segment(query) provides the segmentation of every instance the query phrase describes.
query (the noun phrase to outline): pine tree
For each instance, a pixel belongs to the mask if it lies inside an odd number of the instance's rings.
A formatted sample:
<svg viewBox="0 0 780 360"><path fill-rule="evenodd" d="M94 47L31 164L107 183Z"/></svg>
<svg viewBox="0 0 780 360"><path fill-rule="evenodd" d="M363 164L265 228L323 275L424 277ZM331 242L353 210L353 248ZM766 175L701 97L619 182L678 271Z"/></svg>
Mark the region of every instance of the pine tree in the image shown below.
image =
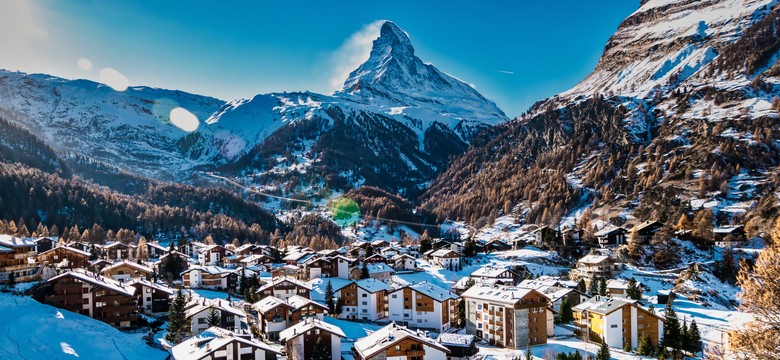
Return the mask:
<svg viewBox="0 0 780 360"><path fill-rule="evenodd" d="M690 346L690 342L688 327L686 318L685 320L684 318L680 329L680 349L687 350Z"/></svg>
<svg viewBox="0 0 780 360"><path fill-rule="evenodd" d="M336 302L335 311L336 316L340 315L343 311L343 300L340 298L338 298Z"/></svg>
<svg viewBox="0 0 780 360"><path fill-rule="evenodd" d="M577 286L577 290L581 292L582 293L586 293L587 291L586 283L585 283L584 279L581 278L578 283Z"/></svg>
<svg viewBox="0 0 780 360"><path fill-rule="evenodd" d="M458 302L457 308L458 326L461 327L465 326L466 322L466 321L465 301L462 300Z"/></svg>
<svg viewBox="0 0 780 360"><path fill-rule="evenodd" d="M561 303L560 310L560 322L566 324L567 324L573 321L573 312L571 302L568 297L564 297Z"/></svg>
<svg viewBox="0 0 780 360"><path fill-rule="evenodd" d="M221 321L219 313L217 312L215 308L210 308L209 312L208 313L206 321L209 327L220 326Z"/></svg>
<svg viewBox="0 0 780 360"><path fill-rule="evenodd" d="M533 358L530 347L530 345L527 345L526 348L525 356L525 360L532 360Z"/></svg>
<svg viewBox="0 0 780 360"><path fill-rule="evenodd" d="M366 279L370 277L369 272L367 267L367 263L364 261L362 265L360 276L360 279Z"/></svg>
<svg viewBox="0 0 780 360"><path fill-rule="evenodd" d="M673 298L670 296L664 311L665 320L663 329L664 333L663 340L664 347L670 347L678 350L681 342L680 335L681 337L681 332L679 320L673 307Z"/></svg>
<svg viewBox="0 0 780 360"><path fill-rule="evenodd" d="M599 295L604 296L606 296L607 292L606 280L604 277L600 277L599 280L599 290L598 288Z"/></svg>
<svg viewBox="0 0 780 360"><path fill-rule="evenodd" d="M628 298L635 300L641 300L641 290L638 285L635 279L631 278L628 283L627 294Z"/></svg>
<svg viewBox="0 0 780 360"><path fill-rule="evenodd" d="M596 277L592 277L590 280L589 287L589 291L590 295L597 295L599 291L597 290L599 289L598 285L598 281Z"/></svg>
<svg viewBox="0 0 780 360"><path fill-rule="evenodd" d="M8 277L7 285L9 288L13 288L16 284L16 276L14 272L12 271L10 271Z"/></svg>
<svg viewBox="0 0 780 360"><path fill-rule="evenodd" d="M316 339L312 353L312 360L331 360L331 355L328 351L324 341L321 336Z"/></svg>
<svg viewBox="0 0 780 360"><path fill-rule="evenodd" d="M638 354L644 356L652 356L654 352L654 348L649 333L646 333L642 336L641 336L638 342L637 351Z"/></svg>
<svg viewBox="0 0 780 360"><path fill-rule="evenodd" d="M700 332L696 323L695 318L691 323L691 324L688 330L689 346L687 350L693 353L697 353L702 351L702 341Z"/></svg>
<svg viewBox="0 0 780 360"><path fill-rule="evenodd" d="M177 344L184 340L185 337L189 334L191 325L189 320L186 316L186 307L187 301L181 289L178 289L175 297L170 306L168 316L168 323L167 330L168 332L165 337L165 340L173 344Z"/></svg>
<svg viewBox="0 0 780 360"><path fill-rule="evenodd" d="M326 304L328 308L330 313L332 314L336 311L335 310L334 291L330 280L329 279L325 289L325 294Z"/></svg>
<svg viewBox="0 0 780 360"><path fill-rule="evenodd" d="M601 345L596 355L596 360L611 360L611 355L610 350L608 346L604 340L602 340Z"/></svg>

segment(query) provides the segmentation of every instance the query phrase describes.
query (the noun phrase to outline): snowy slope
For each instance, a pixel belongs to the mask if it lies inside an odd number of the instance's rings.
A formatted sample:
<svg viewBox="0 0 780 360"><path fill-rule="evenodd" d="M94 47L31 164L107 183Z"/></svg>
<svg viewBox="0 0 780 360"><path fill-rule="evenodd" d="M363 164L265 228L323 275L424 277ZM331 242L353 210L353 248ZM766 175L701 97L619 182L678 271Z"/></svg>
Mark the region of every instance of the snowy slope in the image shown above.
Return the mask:
<svg viewBox="0 0 780 360"><path fill-rule="evenodd" d="M123 333L106 324L88 317L41 304L30 298L0 293L0 315L5 320L0 328L0 359L47 359L51 360L68 359L94 359L109 360L113 359L136 360L165 359L168 353L146 346L140 338L140 334L132 335Z"/></svg>

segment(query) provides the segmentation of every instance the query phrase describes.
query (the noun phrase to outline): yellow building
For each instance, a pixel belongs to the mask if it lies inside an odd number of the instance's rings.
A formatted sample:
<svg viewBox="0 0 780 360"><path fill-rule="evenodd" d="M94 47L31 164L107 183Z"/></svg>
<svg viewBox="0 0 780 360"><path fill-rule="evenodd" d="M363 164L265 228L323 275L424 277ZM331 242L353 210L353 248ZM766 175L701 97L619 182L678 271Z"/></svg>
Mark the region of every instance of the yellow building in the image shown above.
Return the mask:
<svg viewBox="0 0 780 360"><path fill-rule="evenodd" d="M630 343L632 348L636 348L640 339L649 333L653 346L657 346L663 335L663 323L664 319L662 315L653 313L641 306L634 300L619 298L612 298L596 296L589 300L578 305L573 308L575 323L578 329L577 336L584 337L587 332L587 337L590 341L597 342L605 341L610 347L623 348L625 343Z"/></svg>

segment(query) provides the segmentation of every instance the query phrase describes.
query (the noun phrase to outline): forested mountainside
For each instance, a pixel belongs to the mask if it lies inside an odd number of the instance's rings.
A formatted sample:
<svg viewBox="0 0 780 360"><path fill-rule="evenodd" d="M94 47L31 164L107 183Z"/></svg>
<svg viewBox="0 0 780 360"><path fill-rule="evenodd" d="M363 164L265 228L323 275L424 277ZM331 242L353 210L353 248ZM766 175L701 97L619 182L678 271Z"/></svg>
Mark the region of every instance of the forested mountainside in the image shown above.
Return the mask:
<svg viewBox="0 0 780 360"><path fill-rule="evenodd" d="M514 213L531 223L554 225L568 216L583 217L586 225L593 214L619 225L633 217L676 221L683 212L689 215L704 209L713 213L716 223L725 224L740 220L757 225L777 212L779 147L778 92L778 6L772 1L715 1L645 1L637 11L624 21L609 41L595 71L572 90L535 104L527 113L486 133L429 186L420 199L422 208L435 214L440 219L459 219L474 223L488 223L500 215Z"/></svg>

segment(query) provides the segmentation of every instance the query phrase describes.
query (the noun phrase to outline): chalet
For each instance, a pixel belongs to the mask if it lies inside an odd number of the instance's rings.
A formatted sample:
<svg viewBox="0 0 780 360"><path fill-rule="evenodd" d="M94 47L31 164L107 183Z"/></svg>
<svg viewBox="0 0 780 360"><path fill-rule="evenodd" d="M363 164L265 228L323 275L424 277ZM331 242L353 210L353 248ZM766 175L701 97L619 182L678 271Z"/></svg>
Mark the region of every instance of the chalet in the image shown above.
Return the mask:
<svg viewBox="0 0 780 360"><path fill-rule="evenodd" d="M219 360L223 359L258 360L276 360L281 354L279 351L262 342L252 340L250 334L238 334L234 332L217 327L211 327L196 336L186 340L170 349L171 357L174 360Z"/></svg>
<svg viewBox="0 0 780 360"><path fill-rule="evenodd" d="M280 339L286 348L287 359L292 360L309 360L315 358L314 353L316 343L320 342L331 359L341 359L341 339L346 337L343 331L337 326L325 322L315 318L309 318L304 321L297 324L285 330L280 333Z"/></svg>
<svg viewBox="0 0 780 360"><path fill-rule="evenodd" d="M39 274L39 268L37 262L35 261L37 254L35 250L35 243L28 239L24 239L9 235L0 235L0 283L7 283L12 275L15 282L26 282L35 279Z"/></svg>
<svg viewBox="0 0 780 360"><path fill-rule="evenodd" d="M388 258L384 255L377 253L376 253L365 258L364 261L365 262L369 264L387 264L388 262Z"/></svg>
<svg viewBox="0 0 780 360"><path fill-rule="evenodd" d="M608 255L593 254L589 254L578 260L575 268L571 271L570 276L574 279L578 279L583 278L587 280L594 278L598 278L602 277L606 279L612 278L621 272L624 266Z"/></svg>
<svg viewBox="0 0 780 360"><path fill-rule="evenodd" d="M577 227L570 227L566 226L561 230L561 234L563 245L568 246L572 246L581 242L582 240L582 230Z"/></svg>
<svg viewBox="0 0 780 360"><path fill-rule="evenodd" d="M174 290L167 286L157 283L149 281L145 279L139 278L140 279L135 279L128 283L131 286L136 288L136 296L139 307L142 312L149 315L163 315L167 313L170 307L171 298L174 294Z"/></svg>
<svg viewBox="0 0 780 360"><path fill-rule="evenodd" d="M560 308L564 298L568 298L569 302L572 306L576 305L589 299L589 297L576 289L576 281L573 286L567 286L564 282L553 279L544 279L540 280L523 280L516 287L535 290L543 294L547 297L554 312L560 312ZM552 320L551 318L547 320Z"/></svg>
<svg viewBox="0 0 780 360"><path fill-rule="evenodd" d="M281 300L285 300L295 295L301 296L306 298L310 298L311 286L294 278L288 277L279 277L277 278L273 278L271 282L264 285L257 290L260 299L271 296L278 298Z"/></svg>
<svg viewBox="0 0 780 360"><path fill-rule="evenodd" d="M132 257L134 248L130 245L119 242L112 242L104 245L96 245L100 252L102 256L109 260L118 260L129 259Z"/></svg>
<svg viewBox="0 0 780 360"><path fill-rule="evenodd" d="M401 287L388 292L389 314L389 319L403 325L415 328L430 329L438 333L449 329L457 323L457 315L458 296L448 290L426 282L422 282Z"/></svg>
<svg viewBox="0 0 780 360"><path fill-rule="evenodd" d="M392 323L355 342L353 351L355 360L378 360L382 359L405 360L447 360L450 350L446 347L427 336L424 332L410 329L404 326Z"/></svg>
<svg viewBox="0 0 780 360"><path fill-rule="evenodd" d="M282 266L271 270L271 274L273 278L282 277L289 277L299 279L302 277L302 269L295 265L286 264Z"/></svg>
<svg viewBox="0 0 780 360"><path fill-rule="evenodd" d="M168 253L170 249L167 247L162 246L157 242L151 242L151 241L146 243L147 253L149 258L154 259L158 259L162 256Z"/></svg>
<svg viewBox="0 0 780 360"><path fill-rule="evenodd" d="M495 252L496 251L504 251L511 250L513 245L503 240L498 239L494 239L489 241L485 244L485 251Z"/></svg>
<svg viewBox="0 0 780 360"><path fill-rule="evenodd" d="M241 259L239 262L242 267L259 265L263 265L270 268L271 263L272 265L273 259L266 255L251 254Z"/></svg>
<svg viewBox="0 0 780 360"><path fill-rule="evenodd" d="M233 289L237 286L238 278L237 272L234 270L213 266L193 266L181 273L183 284L192 288L214 289L218 290L229 289Z"/></svg>
<svg viewBox="0 0 780 360"><path fill-rule="evenodd" d="M380 239L379 239L371 242L370 245L375 249L377 249L387 247L391 245L388 241Z"/></svg>
<svg viewBox="0 0 780 360"><path fill-rule="evenodd" d="M485 266L476 270L470 274L470 277L478 283L484 280L496 280L498 283L506 285L514 285L518 281L520 276L514 271L511 268L494 266Z"/></svg>
<svg viewBox="0 0 780 360"><path fill-rule="evenodd" d="M652 220L648 220L634 226L631 232L631 241L639 241L639 244L644 244L649 243L655 234L659 229L663 228L664 224L658 221Z"/></svg>
<svg viewBox="0 0 780 360"><path fill-rule="evenodd" d="M462 265L461 260L463 255L461 254L449 249L439 249L434 252L430 255L431 263L439 266L446 269L451 269L456 268Z"/></svg>
<svg viewBox="0 0 780 360"><path fill-rule="evenodd" d="M314 254L307 252L292 252L283 258L283 261L287 264L292 265L296 265L296 266L304 261L310 257L314 255Z"/></svg>
<svg viewBox="0 0 780 360"><path fill-rule="evenodd" d="M101 275L120 281L127 281L131 279L144 279L149 280L154 272L151 268L131 261L124 260L101 269Z"/></svg>
<svg viewBox="0 0 780 360"><path fill-rule="evenodd" d="M406 254L401 254L403 255L398 255L394 256L391 260L392 266L396 271L411 270L416 270L416 259L410 255Z"/></svg>
<svg viewBox="0 0 780 360"><path fill-rule="evenodd" d="M495 345L515 349L520 349L530 346L547 343L547 339L548 299L544 294L532 289L523 289L515 287L475 285L470 288L462 295L466 310L466 333L475 335Z"/></svg>
<svg viewBox="0 0 780 360"><path fill-rule="evenodd" d="M165 270L160 268L167 260L167 258L172 256L174 260L179 263L179 269L184 269L188 268L189 264L190 257L187 255L178 251L172 251L174 252L167 253L159 257L158 261L154 262L154 266L160 274L165 275L164 272Z"/></svg>
<svg viewBox="0 0 780 360"><path fill-rule="evenodd" d="M45 295L46 304L84 315L104 322L116 327L129 327L136 321L139 308L136 301L136 288L105 277L82 270L73 270L54 277L48 280L53 289L51 295Z"/></svg>
<svg viewBox="0 0 780 360"><path fill-rule="evenodd" d="M658 345L663 336L663 325L664 319L660 314L656 314L638 305L636 301L619 298L612 298L596 296L589 300L573 307L575 329L575 334L581 337L587 336L590 341L597 342L605 341L610 347L623 348L625 344L629 344L631 348L637 348L640 337L649 336L654 347Z"/></svg>
<svg viewBox="0 0 780 360"><path fill-rule="evenodd" d="M208 246L208 245L202 242L195 241L191 241L179 247L178 251L185 254L190 258L197 260L199 260L199 256L201 252L204 248Z"/></svg>
<svg viewBox="0 0 780 360"><path fill-rule="evenodd" d="M191 334L197 335L209 328L207 321L209 314L212 310L216 312L220 319L220 327L227 330L236 331L241 329L242 318L246 315L241 310L233 307L228 301L220 299L214 299L196 298L186 305L185 317L191 321Z"/></svg>
<svg viewBox="0 0 780 360"><path fill-rule="evenodd" d="M437 238L432 241L431 245L431 249L434 251L442 248L446 248L451 249L452 244L457 241L451 239L443 238Z"/></svg>
<svg viewBox="0 0 780 360"><path fill-rule="evenodd" d="M606 284L607 295L611 297L617 297L628 298L628 294L627 292L629 285L629 281L625 279L610 279ZM641 289L642 285L640 282L636 282L637 287Z"/></svg>
<svg viewBox="0 0 780 360"><path fill-rule="evenodd" d="M539 247L544 246L550 247L554 247L560 244L559 240L558 232L554 229L548 226L542 226L531 233L534 235L534 244Z"/></svg>
<svg viewBox="0 0 780 360"><path fill-rule="evenodd" d="M59 239L58 237L40 237L32 241L35 243L35 251L39 253L39 254L43 252L47 251L56 247Z"/></svg>
<svg viewBox="0 0 780 360"><path fill-rule="evenodd" d="M621 227L609 226L597 232L595 235L598 241L599 246L603 248L617 246L622 245L626 243L626 236L627 230Z"/></svg>
<svg viewBox="0 0 780 360"><path fill-rule="evenodd" d="M389 247L385 247L378 250L378 253L382 255L387 259L389 259L399 254L400 253L399 251L401 248L394 246L387 246Z"/></svg>
<svg viewBox="0 0 780 360"><path fill-rule="evenodd" d="M207 245L201 249L197 258L198 262L201 266L216 266L224 264L224 260L227 255L227 250L223 246L219 245Z"/></svg>
<svg viewBox="0 0 780 360"><path fill-rule="evenodd" d="M49 250L39 253L37 258L39 263L44 266L50 266L62 268L89 268L89 261L90 253L66 246L60 246Z"/></svg>
<svg viewBox="0 0 780 360"><path fill-rule="evenodd" d="M743 225L733 225L729 226L720 227L713 229L713 233L716 246L721 247L735 247L743 244L747 239L745 230Z"/></svg>
<svg viewBox="0 0 780 360"><path fill-rule="evenodd" d="M99 273L104 268L113 264L114 263L104 259L95 259L97 260L92 260L88 262L89 266L88 267L92 272Z"/></svg>
<svg viewBox="0 0 780 360"><path fill-rule="evenodd" d="M387 283L371 278L352 282L338 289L334 289L334 295L343 302L343 310L337 317L344 319L355 320L374 321L388 317L388 308L387 295L391 288Z"/></svg>
<svg viewBox="0 0 780 360"><path fill-rule="evenodd" d="M77 241L71 241L73 242L68 242L65 246L77 249L83 251L87 252L91 252L93 248L97 251L100 256L100 245L95 245L87 242Z"/></svg>
<svg viewBox="0 0 780 360"><path fill-rule="evenodd" d="M264 298L251 306L257 311L258 315L259 330L265 340L272 341L278 341L280 332L285 329L309 318L316 318L322 321L324 316L328 311L327 306L306 298L297 295L293 295L285 301L271 296Z"/></svg>
<svg viewBox="0 0 780 360"><path fill-rule="evenodd" d="M356 261L341 255L336 256L331 258L332 266L332 277L335 277L343 279L350 279L350 268Z"/></svg>
<svg viewBox="0 0 780 360"><path fill-rule="evenodd" d="M302 264L303 266L304 278L309 279L324 278L328 278L333 276L333 267L332 262L330 259L322 257L312 257Z"/></svg>
<svg viewBox="0 0 780 360"><path fill-rule="evenodd" d="M395 273L395 270L387 264L379 263L375 263L373 264L366 264L367 269L370 277L378 280L388 282L392 277ZM360 279L362 268L361 266L354 266L350 271L350 279L356 280Z"/></svg>
<svg viewBox="0 0 780 360"><path fill-rule="evenodd" d="M477 354L479 350L476 346L476 337L472 334L445 333L441 333L438 337L436 341L445 347L450 351L449 360L466 360L471 358Z"/></svg>
<svg viewBox="0 0 780 360"><path fill-rule="evenodd" d="M233 249L232 248L232 252L236 255L245 256L251 255L254 255L253 250L255 246L256 245L250 244L245 244L240 246Z"/></svg>

